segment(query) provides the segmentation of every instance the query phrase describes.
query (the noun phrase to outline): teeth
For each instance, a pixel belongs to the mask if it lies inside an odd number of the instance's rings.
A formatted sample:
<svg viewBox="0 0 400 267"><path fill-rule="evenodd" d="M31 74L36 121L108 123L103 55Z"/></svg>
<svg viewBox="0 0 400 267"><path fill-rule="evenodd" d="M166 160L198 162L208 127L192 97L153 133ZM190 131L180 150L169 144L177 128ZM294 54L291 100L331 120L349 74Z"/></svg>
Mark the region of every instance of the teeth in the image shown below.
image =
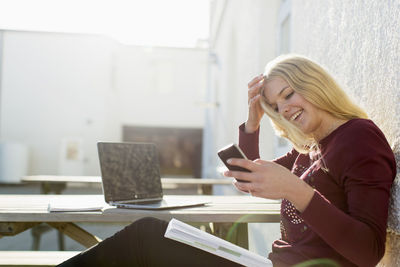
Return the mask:
<svg viewBox="0 0 400 267"><path fill-rule="evenodd" d="M290 117L291 122L292 121L296 119L302 112L302 110L301 110L297 112Z"/></svg>

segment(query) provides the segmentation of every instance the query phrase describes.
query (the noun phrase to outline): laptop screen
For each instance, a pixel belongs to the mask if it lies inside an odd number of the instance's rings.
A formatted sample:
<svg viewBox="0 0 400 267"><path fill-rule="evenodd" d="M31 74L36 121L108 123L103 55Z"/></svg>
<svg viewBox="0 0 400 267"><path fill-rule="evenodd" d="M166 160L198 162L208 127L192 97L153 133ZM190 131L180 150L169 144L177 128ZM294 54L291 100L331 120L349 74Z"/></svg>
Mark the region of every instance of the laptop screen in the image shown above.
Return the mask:
<svg viewBox="0 0 400 267"><path fill-rule="evenodd" d="M138 200L154 198L162 198L162 191L158 156L158 152L155 144L147 143L118 143L98 142L98 149L103 188L103 190L106 202L114 201L123 201Z"/></svg>

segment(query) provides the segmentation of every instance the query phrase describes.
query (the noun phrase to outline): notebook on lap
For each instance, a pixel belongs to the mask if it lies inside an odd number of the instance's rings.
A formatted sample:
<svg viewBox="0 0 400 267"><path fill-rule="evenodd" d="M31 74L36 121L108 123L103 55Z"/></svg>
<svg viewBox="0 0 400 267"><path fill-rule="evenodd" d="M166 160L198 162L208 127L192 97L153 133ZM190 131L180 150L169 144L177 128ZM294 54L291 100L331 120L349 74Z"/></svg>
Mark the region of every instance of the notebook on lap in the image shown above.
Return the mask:
<svg viewBox="0 0 400 267"><path fill-rule="evenodd" d="M103 191L106 202L111 205L123 208L144 209L168 209L203 205L207 202L200 202L196 200L178 198L168 195L164 196L162 190L158 156L158 151L155 144L147 143L123 143L97 142L101 173Z"/></svg>

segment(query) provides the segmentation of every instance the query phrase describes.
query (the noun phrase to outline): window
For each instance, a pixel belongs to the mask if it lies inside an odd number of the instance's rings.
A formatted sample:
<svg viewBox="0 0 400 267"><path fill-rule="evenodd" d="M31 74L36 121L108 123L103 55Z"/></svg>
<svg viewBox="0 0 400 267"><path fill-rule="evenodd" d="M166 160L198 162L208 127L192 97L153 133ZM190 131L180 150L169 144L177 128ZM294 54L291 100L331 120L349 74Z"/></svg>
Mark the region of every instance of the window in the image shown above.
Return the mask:
<svg viewBox="0 0 400 267"><path fill-rule="evenodd" d="M132 126L126 125L128 126L123 126L123 141L132 142L138 142L155 143L159 151L159 156L161 176L164 177L192 177L199 178L201 177L202 155L202 144L203 130L199 128L182 128L160 127Z"/></svg>

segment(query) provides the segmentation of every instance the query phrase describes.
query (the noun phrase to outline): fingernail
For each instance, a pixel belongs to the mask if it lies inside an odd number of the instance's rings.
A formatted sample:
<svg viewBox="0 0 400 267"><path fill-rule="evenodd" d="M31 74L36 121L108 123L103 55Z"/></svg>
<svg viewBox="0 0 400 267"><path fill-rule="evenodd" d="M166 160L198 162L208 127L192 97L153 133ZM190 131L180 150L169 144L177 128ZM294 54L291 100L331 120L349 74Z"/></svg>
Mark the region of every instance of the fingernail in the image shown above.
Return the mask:
<svg viewBox="0 0 400 267"><path fill-rule="evenodd" d="M228 164L231 164L232 162L231 158L230 160L229 158L227 161Z"/></svg>

